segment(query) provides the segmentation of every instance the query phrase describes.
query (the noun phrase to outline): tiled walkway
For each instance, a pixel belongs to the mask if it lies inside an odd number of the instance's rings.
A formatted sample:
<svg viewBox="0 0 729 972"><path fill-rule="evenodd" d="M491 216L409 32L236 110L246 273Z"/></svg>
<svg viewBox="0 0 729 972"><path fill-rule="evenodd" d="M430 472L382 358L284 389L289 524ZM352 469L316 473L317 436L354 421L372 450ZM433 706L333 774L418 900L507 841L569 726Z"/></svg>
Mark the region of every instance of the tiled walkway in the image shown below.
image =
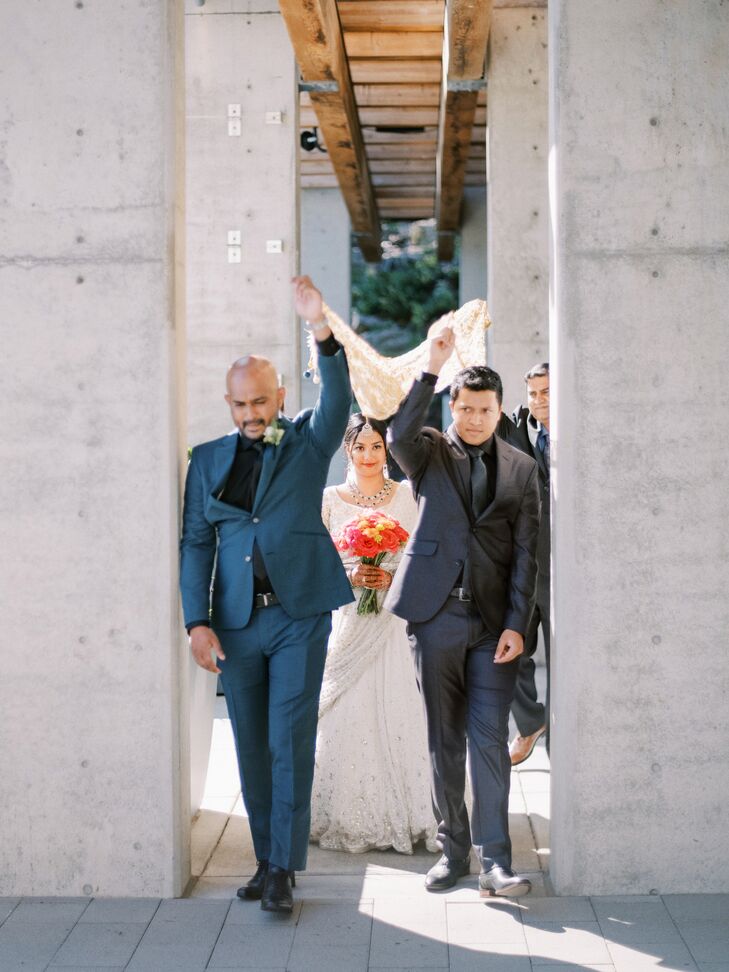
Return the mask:
<svg viewBox="0 0 729 972"><path fill-rule="evenodd" d="M436 896L423 891L423 876L434 857L422 850L411 857L386 852L355 856L312 849L308 871L297 879L295 915L287 919L262 912L257 903L238 901L234 891L255 868L247 827L238 796L227 721L217 719L214 754L204 808L194 828L194 868L199 875L186 900L141 899L0 899L0 972L40 972L44 970L137 970L147 972L194 972L241 969L340 972L393 969L496 972L564 972L568 970L729 972L729 895L686 895L609 898L559 898L551 896L542 871L548 864L549 771L543 747L512 777L511 821L516 867L532 876L534 893L518 902L488 902L478 897L476 871L451 892Z"/></svg>
<svg viewBox="0 0 729 972"><path fill-rule="evenodd" d="M293 918L281 919L230 897L168 900L6 899L0 903L0 969L4 972L54 969L201 972L206 969L312 970L316 972L346 972L372 969L449 970L453 972L563 972L586 969L613 972L643 972L647 970L695 970L721 972L729 970L729 895L612 898L559 898L535 896L516 903L483 904L469 885L438 898L423 891L420 877L380 872L363 878L348 876L315 877L304 880Z"/></svg>

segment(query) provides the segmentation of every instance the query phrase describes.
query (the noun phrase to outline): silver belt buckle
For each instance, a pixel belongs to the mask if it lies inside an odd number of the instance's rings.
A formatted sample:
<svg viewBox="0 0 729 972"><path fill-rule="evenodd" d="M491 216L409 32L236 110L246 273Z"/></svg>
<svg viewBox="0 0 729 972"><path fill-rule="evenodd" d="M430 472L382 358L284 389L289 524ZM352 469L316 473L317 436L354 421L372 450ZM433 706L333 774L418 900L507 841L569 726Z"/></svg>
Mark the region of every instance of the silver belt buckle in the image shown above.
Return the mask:
<svg viewBox="0 0 729 972"><path fill-rule="evenodd" d="M264 607L268 607L270 602L269 601L269 597L273 596L268 593L264 593L264 594L259 595L263 600L263 605Z"/></svg>
<svg viewBox="0 0 729 972"><path fill-rule="evenodd" d="M462 588L458 588L458 600L464 602L469 602L472 600L472 596Z"/></svg>

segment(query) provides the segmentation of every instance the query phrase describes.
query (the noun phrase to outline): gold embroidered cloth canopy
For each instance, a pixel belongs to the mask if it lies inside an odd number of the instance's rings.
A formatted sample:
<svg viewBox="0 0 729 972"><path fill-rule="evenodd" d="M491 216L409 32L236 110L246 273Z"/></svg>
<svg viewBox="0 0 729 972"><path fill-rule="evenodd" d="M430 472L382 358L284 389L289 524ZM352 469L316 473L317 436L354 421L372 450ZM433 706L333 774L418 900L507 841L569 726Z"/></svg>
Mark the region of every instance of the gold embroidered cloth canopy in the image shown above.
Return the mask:
<svg viewBox="0 0 729 972"><path fill-rule="evenodd" d="M412 382L423 370L427 370L430 337L446 324L451 326L455 335L455 347L453 353L442 369L435 389L439 392L449 386L456 372L465 367L486 364L485 331L491 324L486 301L478 299L468 302L454 312L444 315L430 326L426 340L405 354L394 357L387 357L380 354L328 307L324 305L327 322L336 338L345 349L353 392L364 415L379 419L386 419L396 412L400 403L410 389ZM316 344L311 338L310 346ZM313 350L312 364L315 365Z"/></svg>

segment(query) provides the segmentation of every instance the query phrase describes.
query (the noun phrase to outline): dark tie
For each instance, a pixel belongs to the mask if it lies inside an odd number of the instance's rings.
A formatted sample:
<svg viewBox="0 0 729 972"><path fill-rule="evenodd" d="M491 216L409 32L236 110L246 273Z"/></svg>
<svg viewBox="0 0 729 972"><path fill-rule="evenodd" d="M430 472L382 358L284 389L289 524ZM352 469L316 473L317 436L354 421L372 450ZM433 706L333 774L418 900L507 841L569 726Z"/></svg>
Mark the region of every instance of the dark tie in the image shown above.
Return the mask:
<svg viewBox="0 0 729 972"><path fill-rule="evenodd" d="M550 439L548 431L543 426L540 431L538 441L544 460L547 470L550 470Z"/></svg>
<svg viewBox="0 0 729 972"><path fill-rule="evenodd" d="M254 541L253 550L253 569L254 575L259 581L263 581L267 580L267 571L263 557L259 549L257 542ZM255 440L250 447L261 456L263 455L265 444L262 440ZM260 478L260 475L255 478Z"/></svg>
<svg viewBox="0 0 729 972"><path fill-rule="evenodd" d="M470 457L471 467L470 474L471 496L471 504L474 517L478 518L487 506L488 492L488 473L483 458L482 450L477 447L469 447L467 451Z"/></svg>

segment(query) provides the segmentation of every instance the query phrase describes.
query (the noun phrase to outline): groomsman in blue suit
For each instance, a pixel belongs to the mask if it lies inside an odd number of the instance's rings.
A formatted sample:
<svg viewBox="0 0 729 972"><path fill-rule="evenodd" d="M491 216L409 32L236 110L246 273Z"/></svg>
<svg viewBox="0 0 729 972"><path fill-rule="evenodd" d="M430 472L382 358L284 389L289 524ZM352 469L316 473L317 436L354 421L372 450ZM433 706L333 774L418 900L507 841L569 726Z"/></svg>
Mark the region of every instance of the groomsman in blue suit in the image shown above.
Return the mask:
<svg viewBox="0 0 729 972"><path fill-rule="evenodd" d="M193 656L198 665L221 676L236 744L242 788L258 865L255 876L237 892L241 898L259 900L264 911L291 912L294 873L306 866L319 697L333 610L354 598L338 553L321 519L322 494L332 456L341 443L350 411L351 391L344 352L327 326L321 295L307 276L293 279L296 311L308 321L317 341L322 393L315 407L290 420L283 415L285 393L269 360L252 355L238 360L228 370L226 399L235 425L233 433L193 448L186 482L181 545L180 582L184 614Z"/></svg>

